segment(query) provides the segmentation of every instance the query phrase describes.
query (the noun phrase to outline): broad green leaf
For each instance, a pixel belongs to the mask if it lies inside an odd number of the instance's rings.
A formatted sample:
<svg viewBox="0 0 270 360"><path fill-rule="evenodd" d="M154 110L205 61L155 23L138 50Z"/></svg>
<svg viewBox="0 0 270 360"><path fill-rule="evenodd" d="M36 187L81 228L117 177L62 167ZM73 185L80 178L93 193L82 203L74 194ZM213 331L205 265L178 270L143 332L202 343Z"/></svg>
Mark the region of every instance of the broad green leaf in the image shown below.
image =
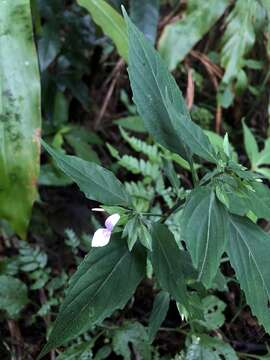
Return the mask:
<svg viewBox="0 0 270 360"><path fill-rule="evenodd" d="M177 113L171 101L167 95L167 108L171 118L176 121L178 118L178 127L182 135L182 140L186 147L190 149L190 151L202 158L210 162L215 163L217 162L217 156L214 148L210 142L207 136L198 125L182 116Z"/></svg>
<svg viewBox="0 0 270 360"><path fill-rule="evenodd" d="M155 298L152 311L150 316L149 323L149 330L148 328L149 336L149 340L151 343L154 339L156 334L166 317L169 308L170 298L170 294L164 291L160 291Z"/></svg>
<svg viewBox="0 0 270 360"><path fill-rule="evenodd" d="M207 335L203 334L196 335L198 336L193 335L192 339L192 343L189 345L185 359L186 360L236 360L238 359L237 355L234 350L229 344L224 342L219 338L215 337L211 337Z"/></svg>
<svg viewBox="0 0 270 360"><path fill-rule="evenodd" d="M184 209L182 216L182 224L183 236L192 259L194 267L199 271L198 280L202 281L207 288L211 286L219 267L221 257L225 249L227 238L227 227L228 221L227 212L222 204L217 199L213 190L209 188L200 187L191 193L190 197Z"/></svg>
<svg viewBox="0 0 270 360"><path fill-rule="evenodd" d="M23 282L17 279L10 276L2 275L0 277L0 310L6 311L9 317L14 317L18 316L20 312L25 306L28 302L27 291L27 287Z"/></svg>
<svg viewBox="0 0 270 360"><path fill-rule="evenodd" d="M107 36L112 39L115 44L120 55L127 61L128 57L128 43L126 27L125 23L121 15L111 6L107 2L103 0L77 0L78 4L83 7L87 9L90 13L95 23L99 25Z"/></svg>
<svg viewBox="0 0 270 360"><path fill-rule="evenodd" d="M130 5L130 14L131 18L136 25L152 43L155 43L156 36L158 23L159 13L159 4L160 0L146 0L142 2L135 0L131 0Z"/></svg>
<svg viewBox="0 0 270 360"><path fill-rule="evenodd" d="M130 347L130 343L142 360L152 360L151 351L151 346L149 345L147 332L144 326L137 322L126 322L123 326L114 332L113 340L112 341L114 352L118 355L122 356L123 360L132 360L132 353Z"/></svg>
<svg viewBox="0 0 270 360"><path fill-rule="evenodd" d="M252 168L253 170L256 166L257 161L259 153L258 145L254 136L250 130L246 125L244 121L243 120L244 145Z"/></svg>
<svg viewBox="0 0 270 360"><path fill-rule="evenodd" d="M270 179L270 169L268 168L262 167L258 169L257 168L257 172L264 176L268 179Z"/></svg>
<svg viewBox="0 0 270 360"><path fill-rule="evenodd" d="M160 56L155 50L152 45L136 27L125 13L125 17L128 27L129 55L129 66L128 70L133 94L133 98L138 111L144 122L145 127L155 140L171 151L179 154L186 159L190 159L193 152L207 160L212 162L216 162L215 152L208 139L199 126L192 122L182 95L174 79L166 67Z"/></svg>
<svg viewBox="0 0 270 360"><path fill-rule="evenodd" d="M181 62L190 51L203 37L223 14L226 8L231 3L227 0L208 0L207 2L203 2L197 0L192 2L193 8L190 9L190 2L188 2L188 12L187 16L180 20L176 21L171 24L167 25L163 31L159 41L159 50L163 59L164 59L171 71L176 69L177 65Z"/></svg>
<svg viewBox="0 0 270 360"><path fill-rule="evenodd" d="M261 183L253 182L252 185L252 189L244 188L241 192L237 193L233 188L228 188L228 192L227 194L229 202L229 209L233 214L240 215L247 215L248 212L251 211L259 218L270 220L270 191L268 187Z"/></svg>
<svg viewBox="0 0 270 360"><path fill-rule="evenodd" d="M225 321L225 317L223 313L226 307L226 304L214 295L209 295L202 300L202 307L204 316L204 320L198 320L197 322L199 323L206 328L206 329L211 331L219 328L223 325Z"/></svg>
<svg viewBox="0 0 270 360"><path fill-rule="evenodd" d="M188 306L188 296L185 282L184 273L185 264L182 258L183 258L182 251L178 247L172 234L165 225L157 223L153 225L152 238L152 260L154 272L158 282L165 291L169 292L174 299L183 305Z"/></svg>
<svg viewBox="0 0 270 360"><path fill-rule="evenodd" d="M0 175L0 217L8 220L14 229L21 237L25 237L31 213L32 205L37 196L36 184L39 172L40 132L41 123L40 100L40 84L37 58L33 38L30 5L29 0L0 1Z"/></svg>
<svg viewBox="0 0 270 360"><path fill-rule="evenodd" d="M51 164L43 164L40 169L40 173L38 181L38 184L44 186L65 186L69 185L73 183L73 180Z"/></svg>
<svg viewBox="0 0 270 360"><path fill-rule="evenodd" d="M231 215L230 219L229 242L228 240L227 251L231 264L235 271L236 275L241 287L245 293L247 302L250 306L253 313L257 318L259 323L263 325L266 331L270 332L270 313L269 309L270 293L270 269L269 264L270 242L270 236L255 224L246 218L233 215Z"/></svg>
<svg viewBox="0 0 270 360"><path fill-rule="evenodd" d="M137 132L142 133L146 132L142 119L138 116L128 116L130 117L121 118L114 121L114 123L128 130L131 130Z"/></svg>
<svg viewBox="0 0 270 360"><path fill-rule="evenodd" d="M225 69L225 73L222 82L228 84L234 80L237 79L245 63L244 61L247 54L251 49L255 42L255 31L254 24L256 11L258 5L256 1L252 0L238 0L235 4L234 8L227 18L227 27L222 39L221 64Z"/></svg>
<svg viewBox="0 0 270 360"><path fill-rule="evenodd" d="M87 198L98 201L107 205L120 205L127 206L129 203L129 197L120 181L116 178L114 174L106 169L92 162L88 162L77 157L63 154L55 150L43 141L42 142L43 146L53 158L60 169L75 182L84 193Z"/></svg>
<svg viewBox="0 0 270 360"><path fill-rule="evenodd" d="M125 240L121 239L119 234L115 234L112 238L110 244L102 248L92 249L89 254L83 261L71 279L70 285L67 291L66 297L61 307L60 312L55 322L47 344L42 351L40 358L52 349L77 336L81 333L87 330L93 325L100 322L104 319L112 314L114 310L121 308L125 305L132 295L145 273L145 255L140 246L129 252Z"/></svg>

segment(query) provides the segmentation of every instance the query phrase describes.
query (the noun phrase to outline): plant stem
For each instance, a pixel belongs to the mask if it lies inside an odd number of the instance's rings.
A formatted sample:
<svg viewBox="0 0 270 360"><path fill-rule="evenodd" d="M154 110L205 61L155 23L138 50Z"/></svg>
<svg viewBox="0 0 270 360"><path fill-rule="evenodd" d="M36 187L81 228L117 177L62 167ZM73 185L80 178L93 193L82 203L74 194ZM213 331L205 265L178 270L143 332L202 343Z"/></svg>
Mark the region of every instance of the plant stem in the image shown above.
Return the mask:
<svg viewBox="0 0 270 360"><path fill-rule="evenodd" d="M193 184L195 188L198 185L199 181L197 173L195 168L194 165L194 164L192 157L189 161L190 168L192 176Z"/></svg>

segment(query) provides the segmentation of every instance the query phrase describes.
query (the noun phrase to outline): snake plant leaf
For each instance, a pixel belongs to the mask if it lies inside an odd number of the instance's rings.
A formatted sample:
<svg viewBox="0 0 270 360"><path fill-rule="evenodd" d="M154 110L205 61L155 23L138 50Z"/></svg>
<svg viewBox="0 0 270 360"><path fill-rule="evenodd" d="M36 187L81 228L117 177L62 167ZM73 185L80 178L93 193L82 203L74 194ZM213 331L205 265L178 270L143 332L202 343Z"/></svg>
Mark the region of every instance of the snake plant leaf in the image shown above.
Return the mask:
<svg viewBox="0 0 270 360"><path fill-rule="evenodd" d="M40 100L40 83L37 56L33 40L32 21L29 0L0 1L0 218L6 219L21 237L25 238L28 224L30 219L32 205L36 198L37 194L36 184L39 172L40 134L41 121Z"/></svg>

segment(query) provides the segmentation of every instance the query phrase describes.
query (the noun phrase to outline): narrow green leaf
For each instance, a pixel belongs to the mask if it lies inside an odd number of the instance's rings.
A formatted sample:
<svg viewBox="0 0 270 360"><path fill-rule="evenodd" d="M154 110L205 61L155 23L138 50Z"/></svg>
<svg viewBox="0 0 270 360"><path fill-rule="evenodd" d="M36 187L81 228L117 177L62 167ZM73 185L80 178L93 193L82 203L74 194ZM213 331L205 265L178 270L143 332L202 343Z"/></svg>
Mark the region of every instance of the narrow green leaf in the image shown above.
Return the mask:
<svg viewBox="0 0 270 360"><path fill-rule="evenodd" d="M259 151L258 146L256 140L254 136L250 130L246 125L244 121L242 122L243 126L244 142L246 152L248 156L251 166L252 169L254 169L256 165L259 154Z"/></svg>
<svg viewBox="0 0 270 360"><path fill-rule="evenodd" d="M178 122L178 127L181 133L183 143L191 150L189 151L210 162L215 163L217 162L217 156L214 148L210 142L209 138L207 136L199 126L192 121L177 113L171 101L167 95L167 109L169 114L171 118Z"/></svg>
<svg viewBox="0 0 270 360"><path fill-rule="evenodd" d="M170 300L170 296L168 292L160 291L155 298L152 311L150 316L149 323L149 340L151 343L154 339L156 334L166 317L169 307Z"/></svg>
<svg viewBox="0 0 270 360"><path fill-rule="evenodd" d="M270 242L270 237L259 227L248 219L231 214L230 221L229 240L227 250L231 263L235 271L236 275L241 287L245 293L247 302L250 306L253 313L257 318L260 324L262 324L268 333L270 330L270 313L269 309L270 293L270 269L269 264Z"/></svg>
<svg viewBox="0 0 270 360"><path fill-rule="evenodd" d="M40 100L40 84L37 58L33 38L30 5L29 0L0 1L0 145L0 217L8 220L14 229L21 237L25 237L31 213L32 205L37 195L36 184L39 172L40 132L41 123Z"/></svg>
<svg viewBox="0 0 270 360"><path fill-rule="evenodd" d="M183 212L182 217L183 237L186 243L192 259L194 267L199 271L198 280L202 281L207 288L211 286L219 267L221 257L225 250L227 238L227 231L228 217L227 212L222 204L217 199L213 190L209 188L200 187L192 192Z"/></svg>
<svg viewBox="0 0 270 360"><path fill-rule="evenodd" d="M66 297L61 307L60 312L53 326L48 342L39 357L41 358L52 349L77 336L88 329L93 325L100 322L104 319L112 314L114 310L121 308L125 305L132 295L145 273L145 261L146 257L142 247L134 248L133 252L129 252L125 240L121 239L119 234L115 234L112 238L110 244L105 247L101 248L92 249L89 254L83 261L71 279L70 285L67 291Z"/></svg>
<svg viewBox="0 0 270 360"><path fill-rule="evenodd" d="M114 123L128 130L130 130L141 133L147 132L146 131L144 127L142 119L138 116L129 116L127 117L118 119L114 121Z"/></svg>
<svg viewBox="0 0 270 360"><path fill-rule="evenodd" d="M117 205L128 206L130 199L124 187L114 174L106 169L94 163L86 161L74 156L66 155L55 150L43 141L42 142L43 146L53 158L60 169L68 176L73 179L84 193L87 198L98 201L107 205Z"/></svg>
<svg viewBox="0 0 270 360"><path fill-rule="evenodd" d="M207 160L212 162L216 162L215 152L206 136L200 128L191 121L186 105L180 90L175 81L162 60L151 44L136 27L125 12L124 14L128 27L129 55L129 66L128 70L135 104L147 130L155 139L159 143L171 151L179 154L186 159L190 159L193 151Z"/></svg>
<svg viewBox="0 0 270 360"><path fill-rule="evenodd" d="M130 14L131 18L136 25L152 43L155 43L156 36L158 23L159 13L159 4L160 0L146 0L142 2L135 0L131 0L130 5Z"/></svg>
<svg viewBox="0 0 270 360"><path fill-rule="evenodd" d="M173 236L173 235L165 225L157 223L153 226L152 237L152 258L153 268L157 279L163 290L169 292L174 299L183 305L188 306L188 297L184 275L185 264L182 260L183 256L181 251L178 247Z"/></svg>
<svg viewBox="0 0 270 360"><path fill-rule="evenodd" d="M115 44L120 55L127 61L128 57L128 43L126 27L125 23L121 15L111 6L107 2L103 0L78 0L79 5L86 8L90 13L94 21L101 27L103 31L108 37L112 39Z"/></svg>
<svg viewBox="0 0 270 360"><path fill-rule="evenodd" d="M227 0L209 0L206 2L202 2L199 0L191 2L193 7L191 11L189 8L191 7L190 2L188 2L188 14L182 19L166 26L163 31L159 41L159 50L162 57L168 65L170 71L174 71L177 66L185 57L196 44L211 28L222 15L230 2ZM194 9L194 4L196 5Z"/></svg>

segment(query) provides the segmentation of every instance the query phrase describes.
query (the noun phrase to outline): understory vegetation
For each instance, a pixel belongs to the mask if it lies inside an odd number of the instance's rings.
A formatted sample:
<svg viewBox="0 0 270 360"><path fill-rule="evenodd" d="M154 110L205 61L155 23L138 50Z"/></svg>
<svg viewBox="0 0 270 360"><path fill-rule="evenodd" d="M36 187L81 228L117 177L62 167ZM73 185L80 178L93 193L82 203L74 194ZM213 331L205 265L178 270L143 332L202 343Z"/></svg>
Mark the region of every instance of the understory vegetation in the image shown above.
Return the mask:
<svg viewBox="0 0 270 360"><path fill-rule="evenodd" d="M270 0L143 0L0 0L0 360L89 360L115 359L134 360L203 360L270 359L270 90Z"/></svg>

